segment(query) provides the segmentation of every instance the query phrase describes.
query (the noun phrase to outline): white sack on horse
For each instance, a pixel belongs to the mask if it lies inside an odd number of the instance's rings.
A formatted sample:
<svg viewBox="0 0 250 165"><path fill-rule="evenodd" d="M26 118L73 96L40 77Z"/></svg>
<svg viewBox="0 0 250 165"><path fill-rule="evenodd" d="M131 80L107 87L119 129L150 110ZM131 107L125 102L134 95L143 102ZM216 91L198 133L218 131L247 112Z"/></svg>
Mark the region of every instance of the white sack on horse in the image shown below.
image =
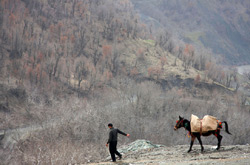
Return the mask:
<svg viewBox="0 0 250 165"><path fill-rule="evenodd" d="M196 116L192 114L191 117L191 123L190 121L191 128L191 132L198 132L202 133L210 131L213 131L217 129L218 127L218 121L215 117L208 115L204 116L203 119L200 119Z"/></svg>

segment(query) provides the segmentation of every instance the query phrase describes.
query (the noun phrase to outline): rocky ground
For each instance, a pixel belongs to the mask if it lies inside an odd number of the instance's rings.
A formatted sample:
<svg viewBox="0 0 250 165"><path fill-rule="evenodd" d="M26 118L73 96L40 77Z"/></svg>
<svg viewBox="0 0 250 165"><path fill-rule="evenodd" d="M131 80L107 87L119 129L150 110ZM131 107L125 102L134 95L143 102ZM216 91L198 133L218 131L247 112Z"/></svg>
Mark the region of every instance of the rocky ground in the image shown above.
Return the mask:
<svg viewBox="0 0 250 165"><path fill-rule="evenodd" d="M230 165L241 164L245 165L250 163L250 145L240 145L222 146L219 151L216 150L216 146L204 145L204 152L201 153L199 145L194 145L193 149L190 153L186 153L190 145L181 145L169 147L161 145L154 145L148 141L142 140L138 140L126 146L123 146L120 150L123 154L123 159L116 162L117 163L110 162L110 156L106 159L96 163L88 163L94 165L107 165L111 164L130 165L139 165L148 164L150 165L179 164L225 164Z"/></svg>

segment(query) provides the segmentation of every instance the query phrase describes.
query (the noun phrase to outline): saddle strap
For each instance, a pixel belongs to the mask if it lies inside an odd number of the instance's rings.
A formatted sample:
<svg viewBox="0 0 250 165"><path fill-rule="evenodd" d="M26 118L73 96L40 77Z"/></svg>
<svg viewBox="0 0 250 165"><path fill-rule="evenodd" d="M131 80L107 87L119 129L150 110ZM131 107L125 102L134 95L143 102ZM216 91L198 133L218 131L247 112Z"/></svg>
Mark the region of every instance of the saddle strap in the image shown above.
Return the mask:
<svg viewBox="0 0 250 165"><path fill-rule="evenodd" d="M200 119L200 134L202 134L202 119Z"/></svg>

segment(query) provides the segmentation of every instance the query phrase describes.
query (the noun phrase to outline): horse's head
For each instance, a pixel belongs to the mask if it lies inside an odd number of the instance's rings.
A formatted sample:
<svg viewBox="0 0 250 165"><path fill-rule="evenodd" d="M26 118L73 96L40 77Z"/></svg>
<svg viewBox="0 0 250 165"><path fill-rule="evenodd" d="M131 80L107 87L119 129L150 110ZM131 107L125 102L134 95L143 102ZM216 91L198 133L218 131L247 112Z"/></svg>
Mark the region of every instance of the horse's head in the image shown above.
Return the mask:
<svg viewBox="0 0 250 165"><path fill-rule="evenodd" d="M183 125L184 118L183 118L179 116L179 120L176 121L176 126L175 124L174 130L176 130L184 126Z"/></svg>

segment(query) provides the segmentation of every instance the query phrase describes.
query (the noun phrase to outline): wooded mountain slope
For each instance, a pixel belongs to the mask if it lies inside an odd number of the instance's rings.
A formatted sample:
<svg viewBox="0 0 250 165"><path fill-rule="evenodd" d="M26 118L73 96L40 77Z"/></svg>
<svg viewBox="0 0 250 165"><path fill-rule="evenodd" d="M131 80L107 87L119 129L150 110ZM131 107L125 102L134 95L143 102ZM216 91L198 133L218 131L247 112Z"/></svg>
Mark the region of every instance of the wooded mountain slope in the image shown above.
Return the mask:
<svg viewBox="0 0 250 165"><path fill-rule="evenodd" d="M189 118L192 113L202 117L207 114L215 116L219 119L228 121L230 130L234 135L223 138L223 144L244 144L249 143L249 107L245 105L247 97L239 89L241 83L235 68L228 70L217 64L211 53L204 51L198 51L193 45L175 43L173 35L165 29L161 29L157 32L153 31L142 21L129 0L1 0L0 5L0 117L1 122L0 127L5 136L1 136L0 158L4 164L28 163L33 164L40 162L47 164L53 164L84 163L88 161L103 158L106 151L105 145L108 131L107 123L112 122L115 126L131 134L131 140L142 139L148 139L158 144L173 145L185 143L184 139L180 137L184 134L173 132L173 126L179 115ZM121 145L128 142L121 139ZM206 143L214 143L211 139Z"/></svg>
<svg viewBox="0 0 250 165"><path fill-rule="evenodd" d="M139 12L143 20L145 20L151 27L156 29L164 27L173 33L181 40L191 44L196 45L196 48L204 47L211 50L217 57L220 56L220 62L224 64L239 65L250 63L249 52L250 54L250 9L250 2L246 0L239 1L239 0L228 1L224 0L216 1L218 0L206 0L202 1L196 0L192 1L188 0L131 0L135 5L135 7Z"/></svg>

